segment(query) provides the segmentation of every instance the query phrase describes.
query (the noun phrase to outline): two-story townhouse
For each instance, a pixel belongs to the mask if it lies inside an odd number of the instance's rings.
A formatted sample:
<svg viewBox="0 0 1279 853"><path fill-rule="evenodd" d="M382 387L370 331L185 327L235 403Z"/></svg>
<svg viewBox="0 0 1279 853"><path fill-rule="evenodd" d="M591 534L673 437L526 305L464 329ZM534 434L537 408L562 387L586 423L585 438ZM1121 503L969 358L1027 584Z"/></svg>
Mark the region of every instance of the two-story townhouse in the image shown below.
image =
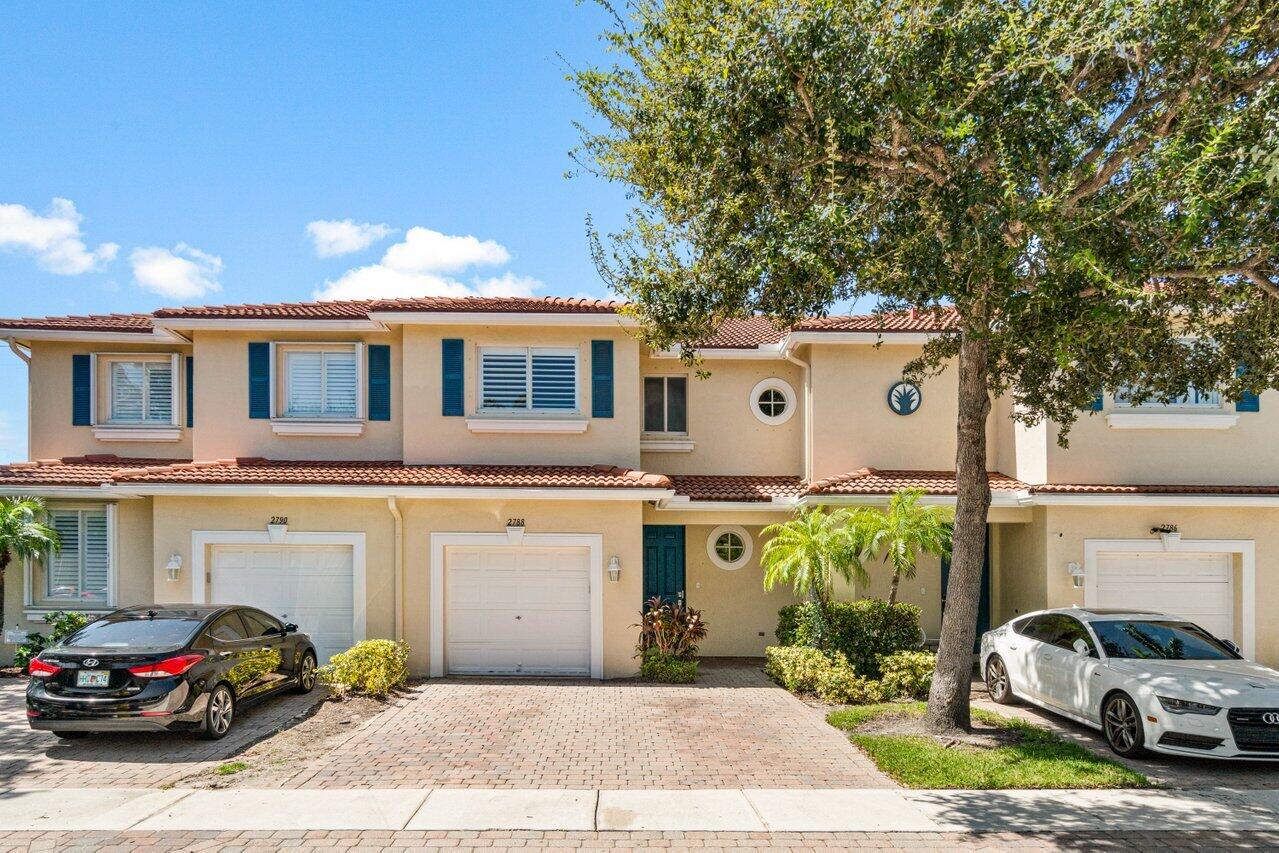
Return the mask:
<svg viewBox="0 0 1279 853"><path fill-rule="evenodd" d="M761 318L729 323L701 347L705 379L670 354L644 351L613 302L548 298L417 299L166 309L149 314L0 320L0 334L28 365L30 460L0 467L0 493L44 496L64 545L58 555L9 567L4 583L5 652L50 609L98 611L136 602L235 601L256 605L303 625L326 656L366 636L403 638L417 673L532 673L619 677L634 673L635 617L650 596L683 597L706 613L708 655L758 655L770 642L787 591L764 592L759 559L764 526L787 518L798 505L882 504L897 488L922 487L932 502L954 502L954 371L911 387L900 373L930 335L948 334L948 314L815 318L783 332ZM989 435L992 507L982 622L993 623L1037 607L1074 604L1158 607L1193 617L1267 662L1279 663L1279 629L1258 623L1257 612L1279 596L1279 468L1264 451L1277 429L1271 393L1235 402L1192 391L1175 406L1133 408L1108 396L1074 428L1069 451L1057 446L1054 426L1015 427L1006 401L997 401ZM946 566L927 559L900 596L923 607L926 633L939 631ZM888 576L880 571L869 588L849 594L885 594ZM1151 530L1178 524L1179 542Z"/></svg>

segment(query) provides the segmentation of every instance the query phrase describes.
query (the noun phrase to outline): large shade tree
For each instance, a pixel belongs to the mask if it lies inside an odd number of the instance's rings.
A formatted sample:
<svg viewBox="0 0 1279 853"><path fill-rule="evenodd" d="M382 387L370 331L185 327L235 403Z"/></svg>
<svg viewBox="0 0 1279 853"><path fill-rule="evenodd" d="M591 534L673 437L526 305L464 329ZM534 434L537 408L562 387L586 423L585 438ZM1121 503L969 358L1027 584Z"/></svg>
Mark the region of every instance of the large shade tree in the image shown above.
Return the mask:
<svg viewBox="0 0 1279 853"><path fill-rule="evenodd" d="M632 189L636 204L627 228L594 238L598 265L619 294L630 299L649 344L690 350L724 319L760 312L785 325L841 301L876 294L880 310L954 310L954 332L933 339L905 373L918 378L948 367L958 371L957 499L951 576L928 718L937 730L967 725L969 675L988 507L986 427L993 395L1011 395L1019 421L1056 420L1063 434L1100 391L1136 386L1138 397L1169 400L1193 385L1236 394L1273 386L1279 377L1278 136L1279 17L1271 0L634 0L616 11L607 38L616 60L572 73L594 116L583 124L579 163Z"/></svg>

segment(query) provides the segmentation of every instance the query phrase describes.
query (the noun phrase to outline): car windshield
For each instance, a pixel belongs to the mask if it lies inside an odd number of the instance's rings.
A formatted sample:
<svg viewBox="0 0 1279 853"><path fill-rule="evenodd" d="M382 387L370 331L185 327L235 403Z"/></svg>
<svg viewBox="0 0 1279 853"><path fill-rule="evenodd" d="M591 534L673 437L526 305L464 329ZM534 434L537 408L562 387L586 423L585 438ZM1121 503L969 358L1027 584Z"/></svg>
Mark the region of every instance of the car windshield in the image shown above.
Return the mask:
<svg viewBox="0 0 1279 853"><path fill-rule="evenodd" d="M1179 660L1232 660L1240 657L1221 642L1196 625L1186 622L1132 620L1092 621L1091 626L1096 633L1107 656L1113 658Z"/></svg>
<svg viewBox="0 0 1279 853"><path fill-rule="evenodd" d="M141 647L168 647L185 645L204 621L196 618L152 618L140 616L100 620L90 624L65 640L63 645L74 647L120 648Z"/></svg>

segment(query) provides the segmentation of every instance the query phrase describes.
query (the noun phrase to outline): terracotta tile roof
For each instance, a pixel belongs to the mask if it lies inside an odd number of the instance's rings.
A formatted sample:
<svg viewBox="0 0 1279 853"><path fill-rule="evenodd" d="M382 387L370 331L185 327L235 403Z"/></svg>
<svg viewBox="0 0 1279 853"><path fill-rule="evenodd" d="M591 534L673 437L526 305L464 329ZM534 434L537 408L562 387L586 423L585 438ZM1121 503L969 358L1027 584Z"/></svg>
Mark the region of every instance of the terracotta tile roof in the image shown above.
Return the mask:
<svg viewBox="0 0 1279 853"><path fill-rule="evenodd" d="M153 329L151 316L146 314L111 314L107 315L81 315L28 318L18 318L0 319L0 329L33 329L94 332L150 333Z"/></svg>
<svg viewBox="0 0 1279 853"><path fill-rule="evenodd" d="M303 319L326 320L366 320L376 301L370 300L227 305L160 308L152 316L162 319L179 318L206 319Z"/></svg>
<svg viewBox="0 0 1279 853"><path fill-rule="evenodd" d="M556 313L595 314L615 312L620 304L613 301L562 297L422 297L394 299L182 307L158 309L153 316L159 318L242 319L367 319L370 312L469 312L492 313Z"/></svg>
<svg viewBox="0 0 1279 853"><path fill-rule="evenodd" d="M698 501L767 502L776 497L797 497L804 492L804 484L801 478L790 476L677 475L670 478L677 494Z"/></svg>
<svg viewBox="0 0 1279 853"><path fill-rule="evenodd" d="M761 346L777 344L786 334L785 330L775 326L771 320L765 317L751 317L726 320L720 327L715 334L698 344L699 349L754 348Z"/></svg>
<svg viewBox="0 0 1279 853"><path fill-rule="evenodd" d="M609 466L525 465L407 465L399 461L282 461L257 458L241 458L228 460L161 465L123 472L115 480L120 483L185 483L211 485L322 485L529 488L669 488L670 480L662 475Z"/></svg>
<svg viewBox="0 0 1279 853"><path fill-rule="evenodd" d="M24 487L51 486L99 486L112 481L121 472L153 466L174 464L175 460L143 458L124 458L113 455L93 455L29 462L15 462L0 466L0 490L20 490Z"/></svg>
<svg viewBox="0 0 1279 853"><path fill-rule="evenodd" d="M1029 487L1032 492L1038 494L1126 495L1148 495L1166 494L1189 495L1279 495L1279 485L1208 485L1132 484L1047 484Z"/></svg>
<svg viewBox="0 0 1279 853"><path fill-rule="evenodd" d="M876 495L891 494L902 489L922 489L929 495L957 495L955 471L880 470L872 468L863 468L858 471L817 481L807 488L806 494L817 495ZM1024 483L998 472L988 472L988 478L993 491L1013 491L1028 488Z"/></svg>
<svg viewBox="0 0 1279 853"><path fill-rule="evenodd" d="M958 314L951 308L939 308L931 311L909 311L878 314L818 317L808 319L798 324L797 331L861 332L938 332L957 328Z"/></svg>

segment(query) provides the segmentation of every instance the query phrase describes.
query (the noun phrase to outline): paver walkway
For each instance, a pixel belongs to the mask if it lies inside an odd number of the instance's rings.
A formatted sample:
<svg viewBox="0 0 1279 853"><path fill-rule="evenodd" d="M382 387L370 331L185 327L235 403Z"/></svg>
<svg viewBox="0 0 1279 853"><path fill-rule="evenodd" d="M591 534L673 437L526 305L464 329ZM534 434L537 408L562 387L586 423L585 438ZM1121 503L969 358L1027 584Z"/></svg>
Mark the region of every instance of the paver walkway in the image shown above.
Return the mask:
<svg viewBox="0 0 1279 853"><path fill-rule="evenodd" d="M893 785L844 735L824 722L823 714L768 681L757 661L705 661L696 685L660 685L635 681L471 679L432 680L417 687L398 706L378 716L350 739L284 783L286 787L435 787L631 789L793 787L840 788L889 787Z"/></svg>
<svg viewBox="0 0 1279 853"><path fill-rule="evenodd" d="M189 733L117 733L97 735L81 740L61 740L51 733L30 729L25 712L25 681L18 679L0 680L0 791L17 788L53 788L66 786L153 787L173 783L205 767L214 766L234 756L253 743L308 712L325 694L319 689L306 696L287 695L245 710L228 736L218 741L205 741Z"/></svg>

